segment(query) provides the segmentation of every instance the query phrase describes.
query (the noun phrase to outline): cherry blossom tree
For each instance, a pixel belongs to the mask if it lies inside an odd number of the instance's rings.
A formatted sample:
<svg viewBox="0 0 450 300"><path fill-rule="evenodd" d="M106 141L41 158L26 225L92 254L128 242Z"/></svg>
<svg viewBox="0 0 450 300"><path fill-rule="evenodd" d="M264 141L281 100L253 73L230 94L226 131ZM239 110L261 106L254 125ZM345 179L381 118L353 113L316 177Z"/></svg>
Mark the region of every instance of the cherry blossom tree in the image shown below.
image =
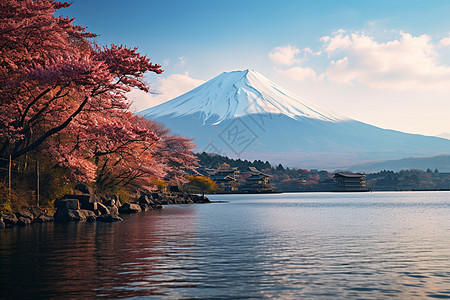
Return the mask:
<svg viewBox="0 0 450 300"><path fill-rule="evenodd" d="M152 64L146 56L142 56L134 49L113 45L101 48L90 43L87 39L96 35L84 31L82 27L73 25L73 20L54 16L55 10L70 5L47 0L5 0L0 3L0 108L2 112L0 119L0 152L2 156L10 155L14 159L36 149L50 137L63 131L82 113L91 110L125 109L130 106L125 94L133 87L148 91L142 79L145 72L150 71L158 74L162 72L159 65Z"/></svg>
<svg viewBox="0 0 450 300"><path fill-rule="evenodd" d="M185 172L195 170L197 161L192 152L194 145L191 140L173 135L161 125L134 115L128 111L130 103L125 94L133 87L148 92L148 88L143 82L143 77L146 72L162 73L161 66L152 63L149 58L140 54L135 50L122 45L101 47L88 40L96 34L86 32L84 28L73 24L73 19L55 16L55 10L71 5L48 0L5 0L0 2L0 112L0 157L10 156L14 159L34 152L45 153L54 160L56 165L70 170L73 177L81 181L95 181L100 188L107 188L114 185L140 187L151 189L155 179L162 179L173 184L185 183Z"/></svg>

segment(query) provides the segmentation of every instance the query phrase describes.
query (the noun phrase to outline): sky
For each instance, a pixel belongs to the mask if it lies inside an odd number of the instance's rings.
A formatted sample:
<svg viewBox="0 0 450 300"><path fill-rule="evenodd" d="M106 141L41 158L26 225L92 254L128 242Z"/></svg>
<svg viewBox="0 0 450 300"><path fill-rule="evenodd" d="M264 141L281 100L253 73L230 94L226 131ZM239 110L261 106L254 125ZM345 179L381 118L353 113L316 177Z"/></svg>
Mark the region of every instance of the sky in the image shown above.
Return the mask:
<svg viewBox="0 0 450 300"><path fill-rule="evenodd" d="M184 93L226 71L253 69L277 84L312 103L350 118L384 128L426 135L438 135L446 133L450 139L450 9L450 1L378 0L374 1L346 0L285 1L249 0L206 1L202 0L137 0L129 1L107 0L74 0L72 6L56 13L75 19L75 24L84 26L89 31L99 34L95 41L101 45L120 44L138 48L139 52L151 58L152 62L162 65L163 74L149 74L145 79L152 93L146 94L134 91L129 95L134 102L132 109L138 111L160 104Z"/></svg>

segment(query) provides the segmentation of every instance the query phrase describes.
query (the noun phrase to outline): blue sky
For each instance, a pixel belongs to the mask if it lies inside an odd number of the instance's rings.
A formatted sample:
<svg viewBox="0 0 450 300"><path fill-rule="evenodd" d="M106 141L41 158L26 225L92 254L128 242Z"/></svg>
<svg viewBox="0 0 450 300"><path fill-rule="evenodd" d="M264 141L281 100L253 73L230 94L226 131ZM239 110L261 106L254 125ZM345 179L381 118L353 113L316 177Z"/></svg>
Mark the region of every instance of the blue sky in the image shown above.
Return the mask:
<svg viewBox="0 0 450 300"><path fill-rule="evenodd" d="M149 75L147 81L156 95L132 94L136 102L134 109L139 110L161 103L189 90L225 71L252 68L271 80L313 103L346 116L381 127L421 134L434 135L450 131L450 66L450 1L444 1L248 1L151 0L131 1L75 0L70 8L60 10L61 14L74 18L76 23L101 36L96 39L99 44L117 43L139 48L140 52L149 56L153 62L162 64L165 71L161 76Z"/></svg>

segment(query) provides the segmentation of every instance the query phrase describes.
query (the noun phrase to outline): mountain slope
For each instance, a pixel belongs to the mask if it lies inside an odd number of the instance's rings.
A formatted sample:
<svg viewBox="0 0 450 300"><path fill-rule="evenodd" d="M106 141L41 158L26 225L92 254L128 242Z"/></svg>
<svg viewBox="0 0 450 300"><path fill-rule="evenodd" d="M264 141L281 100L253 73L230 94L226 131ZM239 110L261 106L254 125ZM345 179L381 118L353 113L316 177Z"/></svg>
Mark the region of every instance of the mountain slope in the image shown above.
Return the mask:
<svg viewBox="0 0 450 300"><path fill-rule="evenodd" d="M165 124L176 133L195 139L198 151L214 152L232 157L239 157L247 159L262 159L297 167L312 168L338 168L369 161L395 159L414 156L431 156L450 153L450 141L445 139L404 133L380 128L350 119L324 110L296 96L273 83L255 71L247 70L225 73L220 75L187 93L167 102L144 111L140 114Z"/></svg>
<svg viewBox="0 0 450 300"><path fill-rule="evenodd" d="M214 124L218 124L225 120L252 114L282 114L291 118L296 119L303 117L331 121L337 121L346 119L319 108L271 82L260 74L253 70L225 72L196 88L174 99L153 108L145 110L141 114L156 117L167 116L169 111L174 116L179 117L201 112L203 121L210 120L214 120Z"/></svg>
<svg viewBox="0 0 450 300"><path fill-rule="evenodd" d="M429 169L433 170L437 169L441 172L450 172L450 155L439 155L441 156L427 157L417 157L405 158L397 160L391 160L380 162L367 163L353 166L349 168L353 171L364 172L376 172L384 170L389 170L398 171L404 169L416 169L425 170Z"/></svg>

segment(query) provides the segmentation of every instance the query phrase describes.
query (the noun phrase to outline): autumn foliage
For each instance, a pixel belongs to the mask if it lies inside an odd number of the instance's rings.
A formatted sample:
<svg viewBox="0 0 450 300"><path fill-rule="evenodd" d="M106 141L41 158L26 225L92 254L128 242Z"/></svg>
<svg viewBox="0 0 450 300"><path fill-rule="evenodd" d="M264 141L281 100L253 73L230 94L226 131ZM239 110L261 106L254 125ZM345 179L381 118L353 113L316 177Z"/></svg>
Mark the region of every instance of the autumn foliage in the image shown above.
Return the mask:
<svg viewBox="0 0 450 300"><path fill-rule="evenodd" d="M134 115L128 111L130 103L125 94L133 88L149 91L142 79L146 72L162 73L161 66L152 63L149 58L140 54L135 50L122 45L99 46L88 39L97 35L85 31L83 27L74 25L71 19L55 16L55 10L71 5L47 0L2 0L0 7L0 157L18 159L25 156L46 155L54 163L54 167L66 169L72 178L80 181L95 182L100 189L117 185L150 188L156 178L175 183L185 182L184 172L195 168L196 160L191 152L194 146L191 140L173 135L161 125Z"/></svg>
<svg viewBox="0 0 450 300"><path fill-rule="evenodd" d="M196 189L202 193L203 197L205 193L209 193L215 191L216 187L215 182L208 177L202 176L189 176L189 185Z"/></svg>

